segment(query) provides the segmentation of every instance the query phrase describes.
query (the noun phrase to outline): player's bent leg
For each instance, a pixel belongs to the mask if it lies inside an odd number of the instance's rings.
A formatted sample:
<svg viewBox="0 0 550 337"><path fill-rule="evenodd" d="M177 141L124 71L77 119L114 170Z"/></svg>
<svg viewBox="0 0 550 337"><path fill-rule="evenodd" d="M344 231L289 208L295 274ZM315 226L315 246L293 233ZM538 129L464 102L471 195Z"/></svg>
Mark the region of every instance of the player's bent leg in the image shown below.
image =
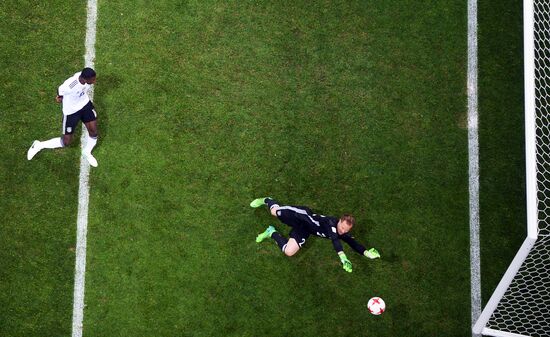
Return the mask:
<svg viewBox="0 0 550 337"><path fill-rule="evenodd" d="M269 197L263 197L261 198L257 198L253 200L250 204L250 207L257 208L265 204L269 209L271 214L275 217L277 217L276 211L280 208L278 202L273 199Z"/></svg>
<svg viewBox="0 0 550 337"><path fill-rule="evenodd" d="M40 142L40 145L41 149L54 149L62 147L64 147L63 138L59 137L56 137L49 140L42 142Z"/></svg>
<svg viewBox="0 0 550 337"><path fill-rule="evenodd" d="M93 167L97 167L98 165L98 163L94 156L90 153L87 153L83 152L82 154L86 159L91 166Z"/></svg>
<svg viewBox="0 0 550 337"><path fill-rule="evenodd" d="M73 135L71 134L64 134L62 140L63 146L68 146L72 143L73 139Z"/></svg>
<svg viewBox="0 0 550 337"><path fill-rule="evenodd" d="M279 210L280 206L276 205L270 209L270 212L272 216L277 217L277 211Z"/></svg>
<svg viewBox="0 0 550 337"><path fill-rule="evenodd" d="M90 137L97 138L97 120L91 120L93 121L86 122L84 123Z"/></svg>
<svg viewBox="0 0 550 337"><path fill-rule="evenodd" d="M40 151L43 149L53 149L57 148L64 147L63 140L63 138L57 137L46 141L40 142L42 141L35 140L29 149L27 153L27 159L30 160Z"/></svg>
<svg viewBox="0 0 550 337"><path fill-rule="evenodd" d="M268 197L266 198L265 199L265 203L270 210L275 207L279 207L279 205L277 201L269 197Z"/></svg>
<svg viewBox="0 0 550 337"><path fill-rule="evenodd" d="M263 197L261 198L257 198L253 200L250 204L250 207L255 208L257 208L265 204L265 199L267 199L267 197Z"/></svg>
<svg viewBox="0 0 550 337"><path fill-rule="evenodd" d="M267 238L271 237L277 244L283 253L288 256L292 256L296 254L300 248L300 245L296 239L292 238L288 239L283 236L278 232L276 230L273 226L269 226L265 231L261 233L257 236L256 241L258 243L263 241ZM305 243L305 239L302 239L302 245L304 241Z"/></svg>
<svg viewBox="0 0 550 337"><path fill-rule="evenodd" d="M27 153L27 158L28 160L32 160L35 155L42 149L41 146L41 142L37 140L35 140L32 144Z"/></svg>
<svg viewBox="0 0 550 337"><path fill-rule="evenodd" d="M287 243L283 250L284 254L290 257L294 255L299 251L300 247L296 240L294 238L290 238Z"/></svg>
<svg viewBox="0 0 550 337"><path fill-rule="evenodd" d="M269 226L265 231L259 234L258 235L256 238L256 242L259 243L272 236L272 234L276 232L276 229L273 227L275 226Z"/></svg>
<svg viewBox="0 0 550 337"><path fill-rule="evenodd" d="M88 133L88 137L86 138L86 142L85 146L83 150L83 154L91 166L96 167L98 166L98 162L92 154L91 152L97 143L97 123L96 119L91 121L85 123Z"/></svg>
<svg viewBox="0 0 550 337"><path fill-rule="evenodd" d="M289 239L288 239L280 234L279 232L275 232L273 233L272 233L271 237L277 244L283 253L285 253L286 249Z"/></svg>

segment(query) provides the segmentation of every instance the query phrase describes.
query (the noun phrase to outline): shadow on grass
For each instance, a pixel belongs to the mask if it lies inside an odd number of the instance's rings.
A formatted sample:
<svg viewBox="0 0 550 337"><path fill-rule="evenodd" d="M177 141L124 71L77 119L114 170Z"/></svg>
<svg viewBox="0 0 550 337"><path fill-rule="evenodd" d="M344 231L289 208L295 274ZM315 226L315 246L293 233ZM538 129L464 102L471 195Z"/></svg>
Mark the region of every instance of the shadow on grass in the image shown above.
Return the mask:
<svg viewBox="0 0 550 337"><path fill-rule="evenodd" d="M110 111L105 107L107 106L104 102L104 98L108 96L110 92L111 92L119 88L122 82L121 78L116 75L112 74L104 74L106 75L99 74L98 77L97 83L99 91L99 95L97 95L97 100L94 99L94 103L98 108L98 132L99 136L103 139L107 139L109 132L109 121ZM102 142L98 142L97 147L101 147Z"/></svg>

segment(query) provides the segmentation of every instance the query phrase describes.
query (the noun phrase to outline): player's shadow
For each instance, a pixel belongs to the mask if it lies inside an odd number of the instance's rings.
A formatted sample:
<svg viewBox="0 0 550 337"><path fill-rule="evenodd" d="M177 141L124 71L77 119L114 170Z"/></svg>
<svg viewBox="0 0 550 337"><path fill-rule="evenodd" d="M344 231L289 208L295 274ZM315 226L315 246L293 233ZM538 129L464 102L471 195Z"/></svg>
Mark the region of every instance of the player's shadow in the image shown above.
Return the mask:
<svg viewBox="0 0 550 337"><path fill-rule="evenodd" d="M104 140L108 138L110 125L109 121L110 111L106 103L106 98L114 91L120 87L122 80L114 74L103 74L99 73L97 79L94 89L94 97L93 101L98 117L98 133L101 140L97 145L98 149Z"/></svg>

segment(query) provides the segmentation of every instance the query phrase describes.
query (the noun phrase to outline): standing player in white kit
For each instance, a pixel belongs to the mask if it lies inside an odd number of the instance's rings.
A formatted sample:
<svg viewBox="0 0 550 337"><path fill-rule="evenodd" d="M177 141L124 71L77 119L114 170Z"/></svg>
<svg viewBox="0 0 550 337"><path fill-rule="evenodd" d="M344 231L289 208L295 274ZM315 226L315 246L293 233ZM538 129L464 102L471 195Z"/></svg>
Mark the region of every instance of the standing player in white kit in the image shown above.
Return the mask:
<svg viewBox="0 0 550 337"><path fill-rule="evenodd" d="M82 153L92 167L98 167L97 161L91 153L97 142L97 115L93 105L87 93L90 88L96 81L96 74L94 70L90 68L85 68L80 72L76 73L65 81L58 89L58 93L56 99L56 103L62 103L63 121L63 136L44 141L35 140L29 149L27 155L27 159L30 160L42 149L53 149L68 146L72 142L74 132L79 120L83 122L88 132L88 136L86 141L86 145Z"/></svg>

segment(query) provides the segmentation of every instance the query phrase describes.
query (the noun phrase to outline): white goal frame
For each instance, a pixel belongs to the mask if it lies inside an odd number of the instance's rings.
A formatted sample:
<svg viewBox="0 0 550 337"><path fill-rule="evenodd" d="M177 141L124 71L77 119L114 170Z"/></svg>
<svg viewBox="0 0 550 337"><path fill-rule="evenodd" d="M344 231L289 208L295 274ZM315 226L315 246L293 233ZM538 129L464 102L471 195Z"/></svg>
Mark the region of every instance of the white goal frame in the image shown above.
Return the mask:
<svg viewBox="0 0 550 337"><path fill-rule="evenodd" d="M525 118L526 186L527 237L520 248L501 280L472 329L473 334L502 337L529 337L525 335L492 329L487 324L507 290L537 241L539 228L538 210L537 161L536 128L536 110L535 63L535 25L534 0L523 0L524 63Z"/></svg>

